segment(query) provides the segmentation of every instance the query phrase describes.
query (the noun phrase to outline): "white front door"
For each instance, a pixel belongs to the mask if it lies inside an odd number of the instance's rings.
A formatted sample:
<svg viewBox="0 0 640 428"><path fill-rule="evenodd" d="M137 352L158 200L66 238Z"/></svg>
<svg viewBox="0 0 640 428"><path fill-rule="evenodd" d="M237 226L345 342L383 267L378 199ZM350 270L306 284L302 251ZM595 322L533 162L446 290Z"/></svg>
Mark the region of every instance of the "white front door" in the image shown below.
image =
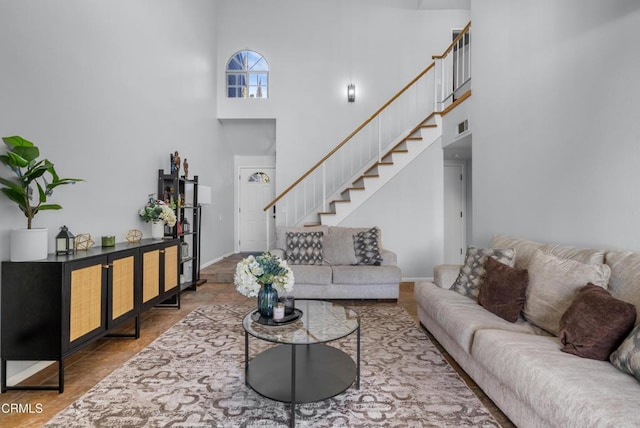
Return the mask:
<svg viewBox="0 0 640 428"><path fill-rule="evenodd" d="M444 264L463 264L465 253L464 249L465 245L465 224L466 224L464 208L465 193L464 180L464 164L460 163L446 162L444 168Z"/></svg>
<svg viewBox="0 0 640 428"><path fill-rule="evenodd" d="M240 181L239 192L239 251L246 252L267 251L267 237L271 235L271 242L274 242L275 232L275 219L271 210L267 213L262 210L275 197L274 168L241 168L239 176Z"/></svg>

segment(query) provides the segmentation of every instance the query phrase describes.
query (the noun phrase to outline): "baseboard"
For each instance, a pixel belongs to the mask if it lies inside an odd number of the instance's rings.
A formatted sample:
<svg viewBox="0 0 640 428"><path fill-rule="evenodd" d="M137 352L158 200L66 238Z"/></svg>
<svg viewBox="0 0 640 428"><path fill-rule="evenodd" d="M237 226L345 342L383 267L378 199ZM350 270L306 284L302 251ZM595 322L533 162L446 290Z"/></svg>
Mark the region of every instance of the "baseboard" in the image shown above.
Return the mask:
<svg viewBox="0 0 640 428"><path fill-rule="evenodd" d="M12 375L7 378L7 386L12 386L16 385L20 383L39 372L52 365L58 363L54 361L37 361L32 365L22 370L17 373Z"/></svg>
<svg viewBox="0 0 640 428"><path fill-rule="evenodd" d="M201 262L200 268L203 269L209 266L222 260L223 259L232 255L236 253L233 252L232 252L225 254L222 256L206 262L202 263Z"/></svg>

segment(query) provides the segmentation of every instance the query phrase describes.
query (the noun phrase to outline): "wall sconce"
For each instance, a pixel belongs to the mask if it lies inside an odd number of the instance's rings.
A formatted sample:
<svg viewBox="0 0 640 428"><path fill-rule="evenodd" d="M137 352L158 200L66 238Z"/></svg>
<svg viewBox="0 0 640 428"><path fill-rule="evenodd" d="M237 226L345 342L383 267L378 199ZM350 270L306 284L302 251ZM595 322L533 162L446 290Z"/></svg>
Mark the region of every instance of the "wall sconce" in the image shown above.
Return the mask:
<svg viewBox="0 0 640 428"><path fill-rule="evenodd" d="M354 102L355 100L355 85L353 84L349 84L347 88L347 94L348 102Z"/></svg>

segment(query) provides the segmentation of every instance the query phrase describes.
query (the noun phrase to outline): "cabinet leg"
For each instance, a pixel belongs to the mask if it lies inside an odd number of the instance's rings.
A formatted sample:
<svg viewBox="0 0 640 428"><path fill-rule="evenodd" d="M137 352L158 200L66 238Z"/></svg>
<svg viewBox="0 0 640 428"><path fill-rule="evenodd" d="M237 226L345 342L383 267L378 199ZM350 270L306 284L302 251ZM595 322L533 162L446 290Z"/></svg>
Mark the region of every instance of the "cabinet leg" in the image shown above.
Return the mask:
<svg viewBox="0 0 640 428"><path fill-rule="evenodd" d="M58 360L59 370L59 381L58 379L59 385L59 393L63 393L64 389L64 363L63 359Z"/></svg>
<svg viewBox="0 0 640 428"><path fill-rule="evenodd" d="M5 393L7 389L7 384L6 386L7 378L6 370L7 368L7 360L3 358L1 361L1 393Z"/></svg>

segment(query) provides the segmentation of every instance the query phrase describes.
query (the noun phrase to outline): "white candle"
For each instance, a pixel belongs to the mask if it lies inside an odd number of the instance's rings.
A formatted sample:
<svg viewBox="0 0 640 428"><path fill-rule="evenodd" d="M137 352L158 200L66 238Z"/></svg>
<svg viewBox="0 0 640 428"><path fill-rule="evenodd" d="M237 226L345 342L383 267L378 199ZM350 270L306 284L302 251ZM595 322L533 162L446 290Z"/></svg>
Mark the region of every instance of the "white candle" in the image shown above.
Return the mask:
<svg viewBox="0 0 640 428"><path fill-rule="evenodd" d="M278 305L274 307L273 314L273 319L275 320L279 320L283 318L284 318L284 314L285 310L284 305L280 304L278 304Z"/></svg>

